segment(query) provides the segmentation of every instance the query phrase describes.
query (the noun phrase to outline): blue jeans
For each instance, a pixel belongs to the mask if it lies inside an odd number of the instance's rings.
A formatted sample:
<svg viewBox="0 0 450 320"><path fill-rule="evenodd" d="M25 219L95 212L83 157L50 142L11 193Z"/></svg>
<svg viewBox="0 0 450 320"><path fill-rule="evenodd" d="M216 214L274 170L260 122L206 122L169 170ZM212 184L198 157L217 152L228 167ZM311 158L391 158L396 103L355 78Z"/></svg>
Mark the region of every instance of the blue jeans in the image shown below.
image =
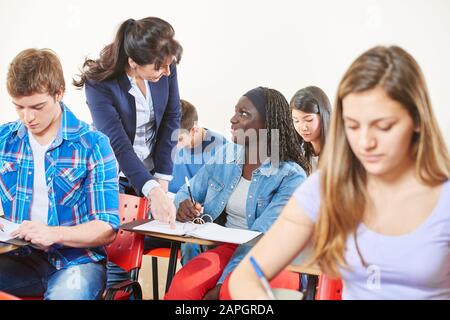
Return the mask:
<svg viewBox="0 0 450 320"><path fill-rule="evenodd" d="M103 262L82 264L73 266L59 270L49 263L45 252L27 247L24 247L9 253L0 255L0 290L21 297L36 297L43 296L45 300L95 300L101 297L105 288L106 278L106 269Z"/></svg>
<svg viewBox="0 0 450 320"><path fill-rule="evenodd" d="M200 245L191 243L182 243L181 246L181 262L182 266L186 265L186 263L201 253L202 253L202 251L200 247Z"/></svg>

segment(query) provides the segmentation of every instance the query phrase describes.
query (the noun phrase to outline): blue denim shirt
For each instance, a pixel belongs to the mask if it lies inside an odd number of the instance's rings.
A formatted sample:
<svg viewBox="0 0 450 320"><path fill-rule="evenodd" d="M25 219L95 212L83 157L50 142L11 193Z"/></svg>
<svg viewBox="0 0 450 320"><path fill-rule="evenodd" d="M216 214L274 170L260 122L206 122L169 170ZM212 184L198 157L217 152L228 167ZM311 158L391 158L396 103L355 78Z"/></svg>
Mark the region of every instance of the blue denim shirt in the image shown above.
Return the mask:
<svg viewBox="0 0 450 320"><path fill-rule="evenodd" d="M249 229L265 233L273 224L297 187L306 179L306 173L296 162L280 162L278 167L274 167L270 162L266 161L252 173L251 183L248 192L246 205L247 223ZM242 146L231 143L218 150L215 156L204 166L197 173L190 181L192 193L194 200L202 204L205 212L215 219L223 212L231 195L241 178L244 160L244 150ZM243 243L237 249L230 260L218 282L222 283L244 257L252 247ZM185 184L175 196L175 204L178 209L180 203L190 197Z"/></svg>

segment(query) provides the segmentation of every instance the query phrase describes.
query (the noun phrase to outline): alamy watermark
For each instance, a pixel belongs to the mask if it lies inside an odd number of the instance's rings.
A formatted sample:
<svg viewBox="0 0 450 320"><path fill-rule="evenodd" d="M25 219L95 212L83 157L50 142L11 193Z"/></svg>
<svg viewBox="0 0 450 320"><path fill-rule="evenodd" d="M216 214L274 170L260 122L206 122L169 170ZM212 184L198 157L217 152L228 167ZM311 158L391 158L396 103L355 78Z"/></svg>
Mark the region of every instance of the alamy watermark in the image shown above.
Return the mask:
<svg viewBox="0 0 450 320"><path fill-rule="evenodd" d="M249 164L256 164L261 163L270 157L271 168L278 168L280 163L280 152L279 148L280 134L279 129L270 129L270 151L268 142L269 133L269 129L250 129L244 130L240 129L235 131L234 136L234 144L229 144L225 146L225 141L216 138L212 143L210 137L205 137L203 142L211 142L203 150L203 143L199 143L192 148L184 147L190 149L192 157L187 157L180 159L176 156L180 149L174 147L171 153L174 164L179 164L181 160L185 164L202 164L206 163L219 164L229 163L235 161L239 164L244 164L246 157ZM178 141L180 135L189 136L189 130L180 129L173 132L171 138L172 141ZM244 145L249 153L244 157L241 150Z"/></svg>

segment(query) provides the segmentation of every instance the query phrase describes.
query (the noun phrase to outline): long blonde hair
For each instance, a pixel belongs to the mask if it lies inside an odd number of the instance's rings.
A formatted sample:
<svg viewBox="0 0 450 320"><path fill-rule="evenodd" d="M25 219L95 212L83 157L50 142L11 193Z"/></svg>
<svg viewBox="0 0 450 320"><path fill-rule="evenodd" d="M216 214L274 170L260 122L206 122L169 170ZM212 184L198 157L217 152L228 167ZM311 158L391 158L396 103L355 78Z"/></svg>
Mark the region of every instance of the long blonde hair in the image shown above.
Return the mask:
<svg viewBox="0 0 450 320"><path fill-rule="evenodd" d="M433 113L425 81L419 66L412 56L404 50L396 46L386 47L379 46L366 51L353 62L341 80L338 90L335 107L332 113L330 129L322 161L319 167L321 176L321 203L318 222L315 227L313 243L315 251L314 260L326 274L340 276L339 266L346 266L344 254L348 237L353 236L356 242L356 229L362 221L367 199L366 182L366 171L352 151L345 135L343 118L342 101L349 94L367 91L379 87L383 88L390 97L403 105L408 111L420 131L413 136L411 148L415 161L415 170L420 181L428 185L439 185L450 177L450 158L444 141ZM364 260L360 253L363 264Z"/></svg>

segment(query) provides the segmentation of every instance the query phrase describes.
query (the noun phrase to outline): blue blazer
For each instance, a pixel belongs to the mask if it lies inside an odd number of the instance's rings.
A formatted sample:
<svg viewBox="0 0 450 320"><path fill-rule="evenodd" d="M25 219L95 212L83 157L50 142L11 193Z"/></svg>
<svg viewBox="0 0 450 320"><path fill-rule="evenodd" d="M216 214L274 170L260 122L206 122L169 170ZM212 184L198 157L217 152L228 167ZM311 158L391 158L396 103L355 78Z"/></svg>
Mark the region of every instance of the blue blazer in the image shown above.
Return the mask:
<svg viewBox="0 0 450 320"><path fill-rule="evenodd" d="M90 110L95 127L108 136L121 170L136 190L142 195L142 187L148 180L155 179L137 156L133 149L136 127L136 107L135 98L128 92L132 86L125 72L118 77L110 80L100 82L86 81L85 88L87 103ZM176 64L170 66L171 76L164 76L156 83L149 82L155 115L156 129L156 140L152 154L156 173L171 175L173 163L171 156L172 150L176 146L177 139L171 140L171 135L180 125L180 100L178 86Z"/></svg>

